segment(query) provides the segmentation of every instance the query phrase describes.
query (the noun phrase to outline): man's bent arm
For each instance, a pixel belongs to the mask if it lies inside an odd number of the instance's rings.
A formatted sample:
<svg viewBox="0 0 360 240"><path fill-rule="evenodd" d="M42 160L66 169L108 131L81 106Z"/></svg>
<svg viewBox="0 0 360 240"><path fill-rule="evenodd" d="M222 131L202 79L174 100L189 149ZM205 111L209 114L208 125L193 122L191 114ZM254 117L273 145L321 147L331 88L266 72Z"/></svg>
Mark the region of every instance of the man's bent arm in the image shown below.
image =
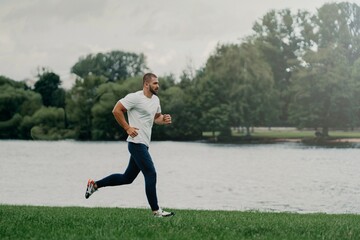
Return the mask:
<svg viewBox="0 0 360 240"><path fill-rule="evenodd" d="M125 131L130 127L125 118L124 113L128 110L120 103L122 102L117 102L112 111L113 114L116 120L122 128L124 128Z"/></svg>
<svg viewBox="0 0 360 240"><path fill-rule="evenodd" d="M126 120L124 114L127 110L121 103L119 100L114 107L112 111L113 114L116 120L119 124L127 133L129 135L133 137L135 137L137 134L136 130L139 130L136 128L134 128L129 125Z"/></svg>
<svg viewBox="0 0 360 240"><path fill-rule="evenodd" d="M171 124L171 116L169 114L165 114L157 113L154 118L154 122L159 125Z"/></svg>

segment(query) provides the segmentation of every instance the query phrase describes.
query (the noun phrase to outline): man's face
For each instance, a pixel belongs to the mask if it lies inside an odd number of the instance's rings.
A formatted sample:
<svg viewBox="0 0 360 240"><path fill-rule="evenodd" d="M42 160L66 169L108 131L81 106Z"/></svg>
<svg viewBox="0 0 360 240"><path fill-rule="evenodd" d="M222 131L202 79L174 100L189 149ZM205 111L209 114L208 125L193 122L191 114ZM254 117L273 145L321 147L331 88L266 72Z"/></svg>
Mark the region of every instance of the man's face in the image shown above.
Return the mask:
<svg viewBox="0 0 360 240"><path fill-rule="evenodd" d="M157 78L152 78L149 82L149 90L152 94L156 95L158 94L159 86L159 82Z"/></svg>

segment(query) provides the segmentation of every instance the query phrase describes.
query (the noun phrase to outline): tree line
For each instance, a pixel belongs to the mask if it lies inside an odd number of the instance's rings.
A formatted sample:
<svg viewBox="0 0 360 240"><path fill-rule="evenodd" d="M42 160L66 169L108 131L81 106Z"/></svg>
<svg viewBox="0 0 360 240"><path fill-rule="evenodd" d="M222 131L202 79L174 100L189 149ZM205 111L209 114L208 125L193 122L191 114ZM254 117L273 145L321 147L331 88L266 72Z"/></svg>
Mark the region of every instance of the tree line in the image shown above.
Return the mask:
<svg viewBox="0 0 360 240"><path fill-rule="evenodd" d="M287 9L268 12L253 25L253 33L236 44L218 44L202 68L198 69L186 68L177 81L173 75L159 76L161 90L159 94L163 112L172 114L173 124L165 127L154 126L152 139L190 140L201 139L203 132L220 132L221 136L230 136L232 128L244 127L247 136L251 134L250 129L255 126L294 126L300 128L312 128L321 130L323 135L327 137L331 128L352 129L360 126L360 7L354 3L343 2L323 4L314 14L300 9L295 13ZM46 68L39 72L35 85L30 87L26 83L13 80L0 75L0 139L47 139L114 140L126 138L126 134L118 125L112 115L111 111L116 102L130 92L136 91L142 88L142 75L148 71L145 55L115 50L105 53L90 54L80 58L70 71L78 77L70 90L61 89L61 79L57 74Z"/></svg>

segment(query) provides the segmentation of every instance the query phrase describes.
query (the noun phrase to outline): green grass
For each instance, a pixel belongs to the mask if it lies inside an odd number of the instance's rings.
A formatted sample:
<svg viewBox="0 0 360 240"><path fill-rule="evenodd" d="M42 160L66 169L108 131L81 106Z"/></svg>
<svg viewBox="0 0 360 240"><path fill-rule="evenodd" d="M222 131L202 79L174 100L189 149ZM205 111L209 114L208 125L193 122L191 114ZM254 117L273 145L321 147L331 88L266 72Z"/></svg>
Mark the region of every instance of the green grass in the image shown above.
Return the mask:
<svg viewBox="0 0 360 240"><path fill-rule="evenodd" d="M301 138L314 137L314 131L257 131L253 133L252 132L252 136L262 138L269 138L288 139L296 139Z"/></svg>
<svg viewBox="0 0 360 240"><path fill-rule="evenodd" d="M0 205L0 239L85 239L184 239L188 240L197 239L306 239L360 239L360 215L301 214L227 211L176 210L175 217L161 219L152 217L149 210L145 209L103 208L57 207L15 206Z"/></svg>
<svg viewBox="0 0 360 240"><path fill-rule="evenodd" d="M256 128L254 132L251 133L251 136L255 138L261 138L284 139L295 139L310 138L315 137L315 131L313 130L298 130L294 129L286 130L278 130L274 128L270 130L264 128L260 129ZM360 138L360 132L358 131L339 131L341 130L331 131L330 129L329 133L330 137L339 138ZM236 137L240 137L245 136L245 133L240 132L236 131L232 131L232 136ZM204 132L203 135L205 137L212 137L212 133L210 132ZM220 132L216 132L215 135L218 136Z"/></svg>

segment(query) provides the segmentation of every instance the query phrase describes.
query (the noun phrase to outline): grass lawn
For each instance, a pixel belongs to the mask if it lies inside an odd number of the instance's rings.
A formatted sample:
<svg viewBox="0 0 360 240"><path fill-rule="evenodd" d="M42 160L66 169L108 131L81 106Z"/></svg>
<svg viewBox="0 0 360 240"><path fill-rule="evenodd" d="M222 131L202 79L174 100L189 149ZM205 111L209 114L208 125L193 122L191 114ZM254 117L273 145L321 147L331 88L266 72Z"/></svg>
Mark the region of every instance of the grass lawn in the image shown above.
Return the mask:
<svg viewBox="0 0 360 240"><path fill-rule="evenodd" d="M0 205L0 239L85 239L184 239L188 240L197 239L306 239L360 239L360 215L301 214L287 213L243 212L235 211L175 210L176 214L173 218L154 218L148 209L100 208L18 206Z"/></svg>
<svg viewBox="0 0 360 240"><path fill-rule="evenodd" d="M298 130L294 128L273 128L270 130L266 128L255 128L254 132L251 133L251 136L255 138L262 138L285 139L294 139L311 138L315 137L315 130ZM360 131L352 131L330 130L329 133L330 137L339 138L360 138ZM240 137L245 136L245 133L236 131L232 131L232 136L236 137ZM203 135L205 137L212 137L212 132L204 132ZM219 132L215 132L215 136L219 136Z"/></svg>

